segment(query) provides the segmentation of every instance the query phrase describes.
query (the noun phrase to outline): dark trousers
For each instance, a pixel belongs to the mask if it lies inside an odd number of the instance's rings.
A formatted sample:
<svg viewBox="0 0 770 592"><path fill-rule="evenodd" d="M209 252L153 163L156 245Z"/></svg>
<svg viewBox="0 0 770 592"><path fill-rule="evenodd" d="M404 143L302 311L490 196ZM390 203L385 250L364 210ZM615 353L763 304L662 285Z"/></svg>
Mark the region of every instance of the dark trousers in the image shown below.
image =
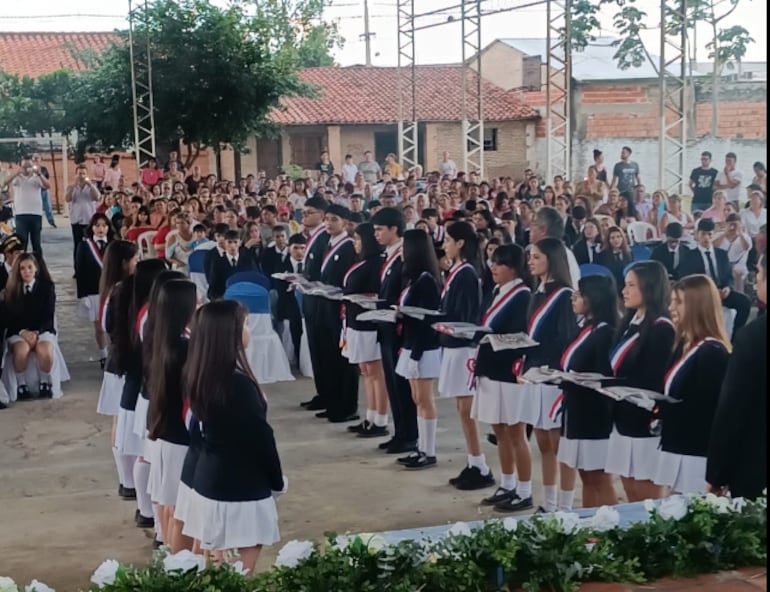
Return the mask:
<svg viewBox="0 0 770 592"><path fill-rule="evenodd" d="M403 442L415 442L417 438L417 422L416 407L412 399L408 380L396 374L395 369L398 358L399 341L394 329L388 327L379 331L382 355L382 362L394 426L394 439Z"/></svg>
<svg viewBox="0 0 770 592"><path fill-rule="evenodd" d="M722 305L726 308L736 310L736 316L732 335L730 336L733 340L737 331L745 325L749 317L751 306L751 301L745 294L731 290L727 298L722 300Z"/></svg>
<svg viewBox="0 0 770 592"><path fill-rule="evenodd" d="M334 327L325 324L319 331L322 343L319 353L320 361L321 383L329 419L341 419L352 415L357 412L358 404L358 389L359 379L357 366L350 364L342 354L339 344L339 338L341 327Z"/></svg>
<svg viewBox="0 0 770 592"><path fill-rule="evenodd" d="M42 260L43 256L41 244L42 220L42 216L30 214L17 214L15 217L16 233L21 237L25 252L30 241L31 243L33 252L38 260Z"/></svg>
<svg viewBox="0 0 770 592"><path fill-rule="evenodd" d="M86 236L86 230L88 229L88 225L80 224L71 224L73 243L74 244L73 251L73 263L75 260L77 251L79 244L83 241Z"/></svg>
<svg viewBox="0 0 770 592"><path fill-rule="evenodd" d="M297 366L299 366L302 331L302 315L293 293L289 293L285 301L281 301L282 296L279 296L277 311L278 323L281 328L278 332L282 337L284 321L289 320L289 329L295 356L294 356Z"/></svg>
<svg viewBox="0 0 770 592"><path fill-rule="evenodd" d="M323 325L319 316L319 309L316 299L318 297L303 295L303 310L307 332L308 347L313 371L316 394L322 404L328 404L323 386L323 378L322 359L319 353L324 346L323 339Z"/></svg>

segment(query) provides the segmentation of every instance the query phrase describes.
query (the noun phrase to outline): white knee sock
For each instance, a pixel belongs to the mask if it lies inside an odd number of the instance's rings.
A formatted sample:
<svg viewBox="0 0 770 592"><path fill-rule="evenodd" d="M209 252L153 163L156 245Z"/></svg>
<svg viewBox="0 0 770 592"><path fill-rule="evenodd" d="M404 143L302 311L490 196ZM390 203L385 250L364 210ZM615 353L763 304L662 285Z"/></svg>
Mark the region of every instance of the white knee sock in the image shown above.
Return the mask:
<svg viewBox="0 0 770 592"><path fill-rule="evenodd" d="M543 506L546 511L552 512L557 510L557 503L558 489L556 485L543 485L544 495L544 504Z"/></svg>
<svg viewBox="0 0 770 592"><path fill-rule="evenodd" d="M117 461L120 467L118 470L120 476L121 472L123 480L122 484L125 488L134 489L135 487L134 472L134 467L136 463L136 456L134 456L119 454Z"/></svg>
<svg viewBox="0 0 770 592"><path fill-rule="evenodd" d="M99 351L100 359L106 359L108 354L108 348L104 347L106 348L99 348Z"/></svg>
<svg viewBox="0 0 770 592"><path fill-rule="evenodd" d="M532 494L532 489L531 480L527 481L523 481L519 480L516 487L518 496L522 499L530 498Z"/></svg>
<svg viewBox="0 0 770 592"><path fill-rule="evenodd" d="M17 386L26 386L26 372L16 372L15 374L17 382Z"/></svg>
<svg viewBox="0 0 770 592"><path fill-rule="evenodd" d="M116 447L113 447L112 450L113 455L116 466L117 471L120 485L125 487L124 482L125 484L125 477L123 469L123 466L121 462L121 456L118 452Z"/></svg>
<svg viewBox="0 0 770 592"><path fill-rule="evenodd" d="M418 437L417 448L419 452L424 452L425 448L425 435L426 431L425 426L425 422L424 418L417 416L418 432Z"/></svg>
<svg viewBox="0 0 770 592"><path fill-rule="evenodd" d="M154 521L155 523L154 527L156 539L161 542L165 542L165 539L163 538L162 523L159 513L159 505L154 503L153 502L152 506Z"/></svg>
<svg viewBox="0 0 770 592"><path fill-rule="evenodd" d="M366 414L366 418L365 418L368 423L373 424L376 413L376 411L369 409L367 409Z"/></svg>
<svg viewBox="0 0 770 592"><path fill-rule="evenodd" d="M50 384L51 382L51 377L50 372L46 372L40 371L39 375L40 377L40 382L42 383L46 383Z"/></svg>
<svg viewBox="0 0 770 592"><path fill-rule="evenodd" d="M558 493L558 509L564 511L568 511L572 510L573 506L574 498L574 490L564 490L560 489Z"/></svg>
<svg viewBox="0 0 770 592"><path fill-rule="evenodd" d="M426 456L432 457L436 455L436 439L437 419L423 419L423 424L425 429L424 450Z"/></svg>
<svg viewBox="0 0 770 592"><path fill-rule="evenodd" d="M486 462L485 456L483 453L479 456L468 455L468 465L471 467L477 467L482 475L489 475L490 469Z"/></svg>
<svg viewBox="0 0 770 592"><path fill-rule="evenodd" d="M133 473L136 493L137 505L141 515L148 518L153 516L153 509L151 500L147 489L149 478L150 465L145 462L141 462L137 459L134 465Z"/></svg>
<svg viewBox="0 0 770 592"><path fill-rule="evenodd" d="M375 411L373 422L375 426L380 427L386 427L388 424L388 414L380 414Z"/></svg>
<svg viewBox="0 0 770 592"><path fill-rule="evenodd" d="M517 483L516 479L515 474L502 474L500 483L500 487L506 490L511 491L517 488Z"/></svg>

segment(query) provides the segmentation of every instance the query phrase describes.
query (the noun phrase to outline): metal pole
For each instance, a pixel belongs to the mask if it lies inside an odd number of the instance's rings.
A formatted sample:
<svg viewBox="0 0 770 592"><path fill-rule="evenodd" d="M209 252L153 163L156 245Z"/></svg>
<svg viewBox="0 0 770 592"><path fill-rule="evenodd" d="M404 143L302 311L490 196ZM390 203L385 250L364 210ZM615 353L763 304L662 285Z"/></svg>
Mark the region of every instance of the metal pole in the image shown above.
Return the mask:
<svg viewBox="0 0 770 592"><path fill-rule="evenodd" d="M368 0L364 0L364 32L363 36L365 40L366 63L367 67L372 65L371 52L371 36L373 35L370 31L369 11Z"/></svg>
<svg viewBox="0 0 770 592"><path fill-rule="evenodd" d="M484 130L482 94L481 51L481 0L464 0L461 9L462 63L461 78L462 105L463 169L467 174L476 170L483 179L484 173ZM468 95L468 77L473 77L475 95L472 99L472 107ZM475 70L470 64L475 64Z"/></svg>
<svg viewBox="0 0 770 592"><path fill-rule="evenodd" d="M546 181L550 183L556 174L563 175L567 180L571 177L571 61L570 0L547 0L547 48L546 71Z"/></svg>

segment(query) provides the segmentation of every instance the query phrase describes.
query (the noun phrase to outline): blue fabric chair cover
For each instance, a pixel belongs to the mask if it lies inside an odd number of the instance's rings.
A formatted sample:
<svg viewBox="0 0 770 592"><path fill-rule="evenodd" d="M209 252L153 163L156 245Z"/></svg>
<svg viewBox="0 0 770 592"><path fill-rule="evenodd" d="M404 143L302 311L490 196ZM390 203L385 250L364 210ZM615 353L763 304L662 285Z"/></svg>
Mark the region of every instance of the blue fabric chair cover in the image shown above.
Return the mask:
<svg viewBox="0 0 770 592"><path fill-rule="evenodd" d="M602 265L591 263L586 263L579 266L581 277L597 276L613 277L612 272L606 267Z"/></svg>
<svg viewBox="0 0 770 592"><path fill-rule="evenodd" d="M243 282L255 284L264 288L269 291L272 286L269 278L268 278L259 272L255 271L246 271L242 272L238 272L229 277L226 283L226 288L234 284Z"/></svg>
<svg viewBox="0 0 770 592"><path fill-rule="evenodd" d="M205 273L205 269L204 265L206 254L209 252L206 250L194 250L190 255L188 261L188 265L190 273Z"/></svg>
<svg viewBox="0 0 770 592"><path fill-rule="evenodd" d="M270 314L270 304L268 291L263 287L253 283L247 282L238 282L227 287L224 297L227 299L234 300L246 306L250 314Z"/></svg>
<svg viewBox="0 0 770 592"><path fill-rule="evenodd" d="M631 250L632 256L634 262L639 261L645 261L650 259L652 252L650 248L641 244L636 244L631 246Z"/></svg>

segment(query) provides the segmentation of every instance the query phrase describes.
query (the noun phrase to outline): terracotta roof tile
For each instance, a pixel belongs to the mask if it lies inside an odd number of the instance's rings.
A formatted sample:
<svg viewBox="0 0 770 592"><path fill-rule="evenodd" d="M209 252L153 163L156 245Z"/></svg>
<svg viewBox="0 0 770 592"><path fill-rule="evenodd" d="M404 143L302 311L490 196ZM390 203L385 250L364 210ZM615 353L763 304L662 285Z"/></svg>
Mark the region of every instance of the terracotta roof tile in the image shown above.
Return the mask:
<svg viewBox="0 0 770 592"><path fill-rule="evenodd" d="M118 39L116 34L108 32L64 33L40 32L20 33L6 32L0 34L0 69L13 74L35 77L64 68L79 70L85 66L72 55L72 51L92 50L97 53L104 51L114 41Z"/></svg>
<svg viewBox="0 0 770 592"><path fill-rule="evenodd" d="M398 117L397 69L392 67L353 66L349 67L324 67L304 69L300 73L301 79L317 88L317 98L293 97L282 100L283 109L274 111L271 118L275 123L287 125L395 123ZM463 69L457 65L421 65L416 68L417 121L460 121L462 112L461 87ZM483 108L486 121L520 120L536 118L539 114L530 107L520 102L514 93L509 93L485 80L482 82ZM476 74L472 71L468 77L468 96L471 105L476 99Z"/></svg>

